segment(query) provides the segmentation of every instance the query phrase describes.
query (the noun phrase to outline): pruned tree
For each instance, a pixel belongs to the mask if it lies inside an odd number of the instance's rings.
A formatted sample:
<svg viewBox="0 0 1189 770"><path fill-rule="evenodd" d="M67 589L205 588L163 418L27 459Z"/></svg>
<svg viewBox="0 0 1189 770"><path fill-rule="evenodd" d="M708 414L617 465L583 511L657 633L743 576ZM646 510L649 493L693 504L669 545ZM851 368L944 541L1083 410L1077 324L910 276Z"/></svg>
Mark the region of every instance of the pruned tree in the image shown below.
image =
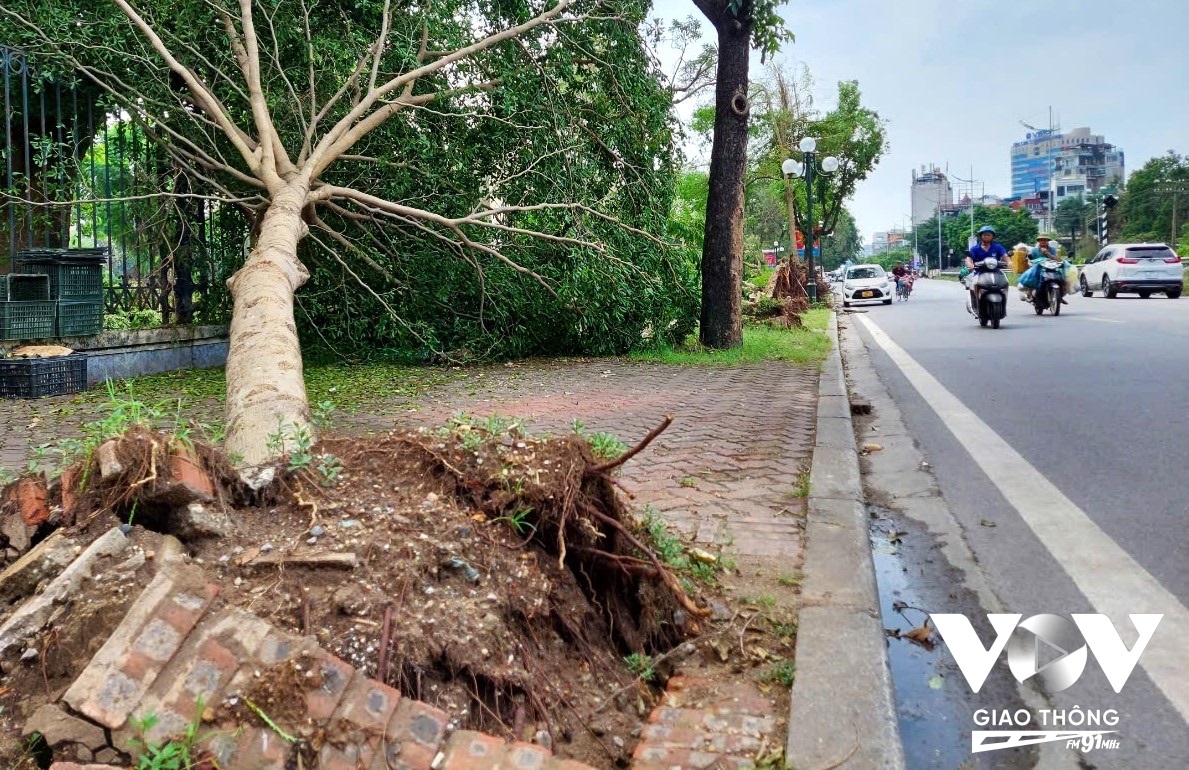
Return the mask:
<svg viewBox="0 0 1189 770"><path fill-rule="evenodd" d="M80 10L75 3L14 0L0 8L5 30L31 52L82 73L121 106L188 176L217 191L219 203L248 209L255 223L249 255L229 281L233 304L227 371L227 451L254 465L279 451L267 439L281 428L310 429L294 309L295 295L311 274L301 257L304 241L354 275L352 263L392 281L401 264L388 236L376 236L376 226L433 243L473 270L481 293L490 270L538 284L543 296L579 315L578 303L520 257L543 246L563 270L587 272L586 285L597 285L599 264L631 272L631 263L606 246L608 231L657 246L666 211L653 212L651 193L669 179L655 173L671 167L668 100L660 113L633 114L630 107L659 89L653 79L617 80L612 59L642 57L638 29L648 8L647 0L440 0L415 6L383 0L309 2L296 0L216 0L185 2L113 0ZM487 121L514 135L550 138L525 148L532 158L505 149L479 171L459 166ZM443 207L416 191L417 181L450 173L475 181ZM439 143L451 170L418 168L418 148ZM461 127L435 135L425 129L446 119ZM561 178L536 173L536 164L562 170ZM388 307L383 295L359 280L380 305ZM405 181L398 196L388 183L395 175ZM645 276L658 293L667 288L654 276ZM660 325L656 319L633 319L640 325Z"/></svg>
<svg viewBox="0 0 1189 770"><path fill-rule="evenodd" d="M814 178L815 221L812 228L819 236L828 236L836 232L847 201L878 164L889 147L885 123L875 111L863 105L858 81L840 81L837 86L837 104L825 114L816 109L812 95L812 78L806 67L794 73L773 65L769 76L755 94L760 119L755 136L753 180L760 185L782 179L781 164L785 158L800 158L799 142L804 136L818 139L818 157L833 156L839 160L839 168L832 174L817 174ZM793 203L793 214L798 231L809 233L812 226L806 220L805 187L784 177L782 184Z"/></svg>
<svg viewBox="0 0 1189 770"><path fill-rule="evenodd" d="M745 181L747 166L748 123L751 112L749 93L749 67L750 51L753 45L766 57L775 53L782 42L792 37L776 11L780 0L693 0L695 4L716 29L718 55L715 79L715 114L709 174L709 189L702 259L702 301L700 321L701 344L714 348L730 348L742 343L741 283L742 279Z"/></svg>

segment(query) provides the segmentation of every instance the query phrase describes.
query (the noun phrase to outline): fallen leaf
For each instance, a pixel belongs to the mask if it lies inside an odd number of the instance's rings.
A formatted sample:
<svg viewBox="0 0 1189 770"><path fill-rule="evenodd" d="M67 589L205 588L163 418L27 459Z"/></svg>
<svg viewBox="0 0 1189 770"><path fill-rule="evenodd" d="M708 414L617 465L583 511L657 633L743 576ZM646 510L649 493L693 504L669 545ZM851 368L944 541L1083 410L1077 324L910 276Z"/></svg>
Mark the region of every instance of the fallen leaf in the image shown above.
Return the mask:
<svg viewBox="0 0 1189 770"><path fill-rule="evenodd" d="M711 646L714 648L722 662L727 662L729 659L731 647L731 643L729 641L722 639L718 639L711 642Z"/></svg>
<svg viewBox="0 0 1189 770"><path fill-rule="evenodd" d="M718 563L718 557L700 548L694 548L689 551L691 557L695 560L702 563L712 565Z"/></svg>
<svg viewBox="0 0 1189 770"><path fill-rule="evenodd" d="M254 547L249 549L236 559L236 565L243 566L251 562L259 556L261 552L260 547Z"/></svg>
<svg viewBox="0 0 1189 770"><path fill-rule="evenodd" d="M983 518L980 522L981 525L985 527L996 527L997 523L991 520Z"/></svg>
<svg viewBox="0 0 1189 770"><path fill-rule="evenodd" d="M863 451L870 452L875 452L882 451L883 448L882 445L873 443L867 443L863 445Z"/></svg>
<svg viewBox="0 0 1189 770"><path fill-rule="evenodd" d="M921 643L926 643L930 641L933 632L927 625L913 629L903 634L903 637Z"/></svg>
<svg viewBox="0 0 1189 770"><path fill-rule="evenodd" d="M932 689L936 690L941 689L944 683L944 679L942 675L938 674L928 679L928 686Z"/></svg>
<svg viewBox="0 0 1189 770"><path fill-rule="evenodd" d="M894 531L889 534L889 543L894 544L898 544L902 542L902 536L909 534L904 531Z"/></svg>

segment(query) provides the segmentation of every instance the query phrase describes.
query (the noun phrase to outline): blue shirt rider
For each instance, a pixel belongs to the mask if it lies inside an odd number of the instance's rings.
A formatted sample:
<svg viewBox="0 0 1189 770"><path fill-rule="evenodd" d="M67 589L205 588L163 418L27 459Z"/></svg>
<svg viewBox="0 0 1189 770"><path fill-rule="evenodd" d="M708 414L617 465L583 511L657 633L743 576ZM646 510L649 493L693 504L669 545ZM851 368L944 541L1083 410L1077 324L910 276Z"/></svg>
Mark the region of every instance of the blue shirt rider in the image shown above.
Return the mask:
<svg viewBox="0 0 1189 770"><path fill-rule="evenodd" d="M982 261L992 256L1002 263L1007 257L1007 251L1003 246L995 241L996 232L994 228L988 225L979 229L977 234L978 242L970 248L966 263L967 268L974 271L975 276L986 271ZM978 308L978 290L972 277L969 284L971 299L971 307Z"/></svg>
<svg viewBox="0 0 1189 770"><path fill-rule="evenodd" d="M995 241L996 232L994 228L988 225L978 229L978 242L970 248L966 266L978 272L984 271L982 261L990 257L994 257L1000 261L1007 259L1007 251L1002 245Z"/></svg>

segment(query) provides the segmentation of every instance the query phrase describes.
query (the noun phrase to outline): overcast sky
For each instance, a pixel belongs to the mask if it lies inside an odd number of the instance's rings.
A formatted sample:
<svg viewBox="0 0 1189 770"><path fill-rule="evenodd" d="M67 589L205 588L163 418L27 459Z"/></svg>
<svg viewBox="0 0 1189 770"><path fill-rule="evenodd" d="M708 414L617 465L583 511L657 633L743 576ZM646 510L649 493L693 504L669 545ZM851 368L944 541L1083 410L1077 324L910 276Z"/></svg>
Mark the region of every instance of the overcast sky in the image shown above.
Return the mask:
<svg viewBox="0 0 1189 770"><path fill-rule="evenodd" d="M925 164L948 165L952 176L982 180L988 194L1010 196L1010 145L1028 132L1019 121L1047 128L1050 107L1063 130L1086 126L1124 150L1128 174L1169 149L1189 154L1189 2L1182 0L1041 0L1029 3L977 0L794 0L780 10L797 39L780 53L780 60L806 63L815 78L818 107L831 108L838 80L858 80L865 104L886 119L891 150L849 203L865 243L874 232L909 224L911 170ZM697 12L692 0L655 0L654 15L679 19ZM758 54L753 53L752 77L761 74Z"/></svg>

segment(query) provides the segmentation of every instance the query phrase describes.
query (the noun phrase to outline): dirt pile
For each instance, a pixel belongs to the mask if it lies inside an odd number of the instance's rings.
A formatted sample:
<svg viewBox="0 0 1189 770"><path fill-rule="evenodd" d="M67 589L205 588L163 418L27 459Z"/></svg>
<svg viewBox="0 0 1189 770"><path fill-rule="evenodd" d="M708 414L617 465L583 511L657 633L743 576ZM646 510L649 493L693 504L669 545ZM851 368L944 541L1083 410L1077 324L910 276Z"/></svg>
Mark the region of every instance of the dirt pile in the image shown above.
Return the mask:
<svg viewBox="0 0 1189 770"><path fill-rule="evenodd" d="M149 578L165 532L182 538L189 562L202 566L221 589L217 604L248 610L281 628L314 637L322 647L369 676L448 712L454 728L470 728L547 745L557 753L603 767L626 761L643 718L656 701L666 668L649 669L647 683L624 660L653 661L709 627L709 600L690 598L691 575L658 557L653 536L626 505L611 473L646 441L616 462L597 457L582 437L531 438L513 421L457 422L436 431L400 431L370 439L335 439L296 449L276 466L242 477L211 447L137 429L95 450L87 462L70 468L48 490L49 517L31 536L35 543L56 527L80 547L119 524L143 554L116 571L110 566L65 603L66 609L19 660L4 660L1 699L10 736L35 707L58 700ZM9 743L8 766L18 767Z"/></svg>
<svg viewBox="0 0 1189 770"><path fill-rule="evenodd" d="M809 309L810 305L807 292L809 277L807 266L799 261L790 262L785 261L778 267L773 288L772 297L780 301L782 308L781 321L784 326L799 327L803 326L800 316ZM824 300L830 296L831 292L829 285L818 279L816 289L818 300Z"/></svg>

